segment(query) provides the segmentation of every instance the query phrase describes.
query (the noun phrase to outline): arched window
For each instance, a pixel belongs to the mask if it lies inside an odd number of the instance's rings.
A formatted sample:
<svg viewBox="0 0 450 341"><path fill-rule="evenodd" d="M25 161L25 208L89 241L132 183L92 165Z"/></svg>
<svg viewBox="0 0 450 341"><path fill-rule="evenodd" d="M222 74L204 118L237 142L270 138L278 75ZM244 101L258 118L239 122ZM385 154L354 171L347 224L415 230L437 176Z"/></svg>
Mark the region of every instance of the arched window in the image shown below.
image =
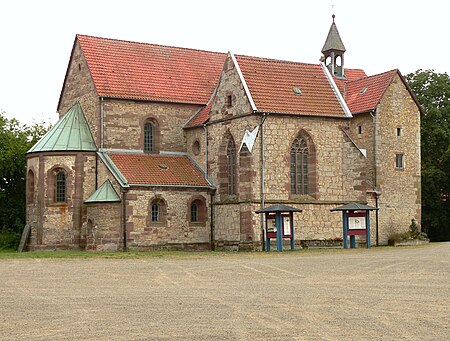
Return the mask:
<svg viewBox="0 0 450 341"><path fill-rule="evenodd" d="M290 157L290 168L291 190L291 194L302 194L300 195L308 194L308 147L306 141L302 138L296 138L291 146Z"/></svg>
<svg viewBox="0 0 450 341"><path fill-rule="evenodd" d="M27 200L28 204L30 204L34 203L34 195L35 187L34 180L35 182L34 176L34 172L31 170L29 170L27 174Z"/></svg>
<svg viewBox="0 0 450 341"><path fill-rule="evenodd" d="M200 195L194 195L188 202L188 212L187 219L190 223L192 227L193 226L204 225L206 222L206 201L204 197Z"/></svg>
<svg viewBox="0 0 450 341"><path fill-rule="evenodd" d="M61 203L62 202L66 202L67 195L66 178L66 174L64 170L61 169L56 172L55 180L55 202Z"/></svg>
<svg viewBox="0 0 450 341"><path fill-rule="evenodd" d="M144 124L144 151L148 152L155 151L155 126L152 122L148 122Z"/></svg>
<svg viewBox="0 0 450 341"><path fill-rule="evenodd" d="M159 202L153 202L151 206L151 221L154 222L159 222L160 220L160 207Z"/></svg>
<svg viewBox="0 0 450 341"><path fill-rule="evenodd" d="M236 194L236 152L235 145L233 139L230 139L227 146L227 164L228 186L228 195L232 195Z"/></svg>
<svg viewBox="0 0 450 341"><path fill-rule="evenodd" d="M196 202L194 201L191 205L191 222L198 222L198 206Z"/></svg>

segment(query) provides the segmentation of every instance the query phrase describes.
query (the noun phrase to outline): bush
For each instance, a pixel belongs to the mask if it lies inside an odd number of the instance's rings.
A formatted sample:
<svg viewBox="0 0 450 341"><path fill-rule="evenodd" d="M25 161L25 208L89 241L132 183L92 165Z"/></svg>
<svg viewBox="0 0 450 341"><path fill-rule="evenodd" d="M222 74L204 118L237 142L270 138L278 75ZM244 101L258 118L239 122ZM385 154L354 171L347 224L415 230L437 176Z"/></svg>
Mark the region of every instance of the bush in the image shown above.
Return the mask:
<svg viewBox="0 0 450 341"><path fill-rule="evenodd" d="M17 250L18 247L20 242L21 236L21 234L13 231L5 230L1 230L0 233L0 251L7 250Z"/></svg>
<svg viewBox="0 0 450 341"><path fill-rule="evenodd" d="M388 245L395 245L395 243L397 243L408 240L428 240L427 236L425 233L421 232L418 225L417 224L415 219L412 219L409 227L409 231L401 233L395 233L390 235L388 241Z"/></svg>

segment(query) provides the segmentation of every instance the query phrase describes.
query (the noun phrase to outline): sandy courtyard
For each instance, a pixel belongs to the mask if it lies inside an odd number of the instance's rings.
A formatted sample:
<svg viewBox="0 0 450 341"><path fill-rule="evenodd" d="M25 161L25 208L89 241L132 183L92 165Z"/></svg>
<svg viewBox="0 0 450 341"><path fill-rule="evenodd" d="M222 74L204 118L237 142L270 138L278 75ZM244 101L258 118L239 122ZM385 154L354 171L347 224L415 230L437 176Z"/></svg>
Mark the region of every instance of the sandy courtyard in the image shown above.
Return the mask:
<svg viewBox="0 0 450 341"><path fill-rule="evenodd" d="M199 253L130 259L79 258L65 259L0 259L0 340L275 340L450 340L450 242L414 248L383 248L272 253Z"/></svg>

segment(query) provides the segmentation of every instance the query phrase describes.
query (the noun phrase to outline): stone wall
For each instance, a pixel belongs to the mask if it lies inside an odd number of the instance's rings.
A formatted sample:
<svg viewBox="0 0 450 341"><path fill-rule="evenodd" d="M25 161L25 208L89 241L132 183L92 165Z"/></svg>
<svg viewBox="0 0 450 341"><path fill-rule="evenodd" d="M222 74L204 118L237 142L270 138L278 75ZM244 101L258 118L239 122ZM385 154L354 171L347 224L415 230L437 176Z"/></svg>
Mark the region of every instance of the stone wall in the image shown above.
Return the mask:
<svg viewBox="0 0 450 341"><path fill-rule="evenodd" d="M104 99L104 148L120 149L143 150L144 141L143 128L146 121L151 119L156 125L156 147L156 151L186 152L186 143L183 131L183 127L187 120L201 107L196 105L140 101L124 100Z"/></svg>
<svg viewBox="0 0 450 341"><path fill-rule="evenodd" d="M120 202L113 203L95 203L87 204L87 213L86 220L83 224L82 229L82 237L85 241L84 245L86 250L95 251L116 251L123 247L123 231L121 206L122 207Z"/></svg>
<svg viewBox="0 0 450 341"><path fill-rule="evenodd" d="M77 42L74 47L67 71L66 77L61 94L60 102L58 106L59 118L60 118L78 101L79 101L87 120L97 147L100 147L100 102L89 70L84 56L78 42Z"/></svg>
<svg viewBox="0 0 450 341"><path fill-rule="evenodd" d="M186 129L184 133L185 135L185 141L186 151L202 170L206 173L207 169L206 160L206 156L205 156L207 145L206 147L205 130L203 127L194 128Z"/></svg>
<svg viewBox="0 0 450 341"><path fill-rule="evenodd" d="M383 244L387 243L388 236L393 233L407 231L413 217L420 225L421 211L421 177L420 154L420 111L411 97L400 77L396 75L393 81L386 91L376 111L376 148L377 180L382 194L379 200L380 238ZM398 169L395 165L395 158L398 153L404 154L404 169ZM401 135L397 137L397 128L401 128Z"/></svg>
<svg viewBox="0 0 450 341"><path fill-rule="evenodd" d="M142 250L149 249L181 249L185 248L206 249L210 249L210 212L211 208L210 201L210 195L207 190L185 189L187 190L174 188L168 189L153 187L142 187L138 188L131 188L126 195L127 215L127 243L129 248ZM203 221L195 222L190 222L190 204L193 198L203 198L205 204L204 208L205 212ZM161 221L157 222L151 221L151 203L156 199L162 203L161 214Z"/></svg>
<svg viewBox="0 0 450 341"><path fill-rule="evenodd" d="M63 153L50 152L46 153L29 154L27 161L27 171L31 169L35 175L35 188L37 200L27 206L27 222L31 227L31 232L28 249L61 249L68 248L77 249L80 245L82 223L86 214L86 208L82 202L94 191L95 177L95 153L85 153L69 152ZM54 198L55 189L53 171L59 168L66 170L67 199L65 203L55 203Z"/></svg>

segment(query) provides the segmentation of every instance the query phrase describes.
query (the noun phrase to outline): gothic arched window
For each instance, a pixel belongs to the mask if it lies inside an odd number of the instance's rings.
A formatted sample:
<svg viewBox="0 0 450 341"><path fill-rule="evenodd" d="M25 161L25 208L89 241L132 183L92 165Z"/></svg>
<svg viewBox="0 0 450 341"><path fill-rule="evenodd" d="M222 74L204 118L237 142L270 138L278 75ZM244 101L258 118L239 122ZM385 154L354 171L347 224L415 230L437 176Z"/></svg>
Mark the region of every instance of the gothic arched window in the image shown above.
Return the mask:
<svg viewBox="0 0 450 341"><path fill-rule="evenodd" d="M230 139L227 146L227 164L228 186L228 195L232 195L236 194L236 151L234 141Z"/></svg>
<svg viewBox="0 0 450 341"><path fill-rule="evenodd" d="M291 190L291 194L299 194L303 195L308 194L308 146L305 140L301 138L296 138L291 146L290 157L290 168Z"/></svg>

